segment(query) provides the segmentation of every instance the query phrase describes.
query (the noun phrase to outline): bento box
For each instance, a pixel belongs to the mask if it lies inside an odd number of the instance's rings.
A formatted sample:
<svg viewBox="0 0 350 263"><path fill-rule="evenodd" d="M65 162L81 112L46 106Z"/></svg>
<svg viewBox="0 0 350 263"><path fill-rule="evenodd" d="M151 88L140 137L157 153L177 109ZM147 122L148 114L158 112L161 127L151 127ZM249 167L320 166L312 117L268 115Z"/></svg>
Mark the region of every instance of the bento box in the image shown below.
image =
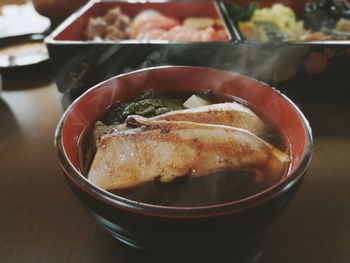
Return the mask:
<svg viewBox="0 0 350 263"><path fill-rule="evenodd" d="M318 38L302 39L257 39L245 37L244 28L239 26L240 10L247 13L258 10L272 9L276 4L288 8L287 13L299 28L309 2L303 1L260 1L256 3L252 1L119 1L95 1L88 3L68 18L47 37L46 42L56 74L56 81L59 91L64 93L64 105L68 105L86 90L98 83L116 75L148 67L168 65L179 65L211 67L248 76L268 83L291 97L306 93L337 91L347 91L348 74L350 67L350 43L346 36L335 40ZM109 21L118 24L120 28L110 27ZM274 15L279 19L285 19L284 13ZM164 16L165 20L157 20L154 16ZM142 32L136 28L137 24L146 30ZM271 32L274 37L277 32ZM137 18L142 22L136 23Z"/></svg>
<svg viewBox="0 0 350 263"><path fill-rule="evenodd" d="M350 37L350 5L348 1L328 0L303 0L293 1L289 0L275 1L266 0L261 1L225 0L222 4L230 25L233 29L239 42L243 44L248 51L249 56L245 56L244 60L246 67L239 67L244 73L265 81L291 96L297 96L303 94L311 94L349 93L347 85L349 69Z"/></svg>
<svg viewBox="0 0 350 263"><path fill-rule="evenodd" d="M134 69L157 65L178 64L186 64L191 65L212 59L222 44L232 44L236 39L220 9L217 1L161 1L91 1L61 24L46 40L50 56L56 69L58 89L66 95L68 101L76 97L89 87L108 78ZM164 32L163 36L156 39L152 39L144 34L138 37L137 32L143 27L149 28L155 24L159 27L150 34ZM107 26L108 33L98 35L101 30L101 24L107 25L113 16L121 16L112 23L123 24L118 32ZM193 27L204 27L208 22L210 26L201 30L192 30ZM138 17L137 27L130 24L135 25L136 17Z"/></svg>

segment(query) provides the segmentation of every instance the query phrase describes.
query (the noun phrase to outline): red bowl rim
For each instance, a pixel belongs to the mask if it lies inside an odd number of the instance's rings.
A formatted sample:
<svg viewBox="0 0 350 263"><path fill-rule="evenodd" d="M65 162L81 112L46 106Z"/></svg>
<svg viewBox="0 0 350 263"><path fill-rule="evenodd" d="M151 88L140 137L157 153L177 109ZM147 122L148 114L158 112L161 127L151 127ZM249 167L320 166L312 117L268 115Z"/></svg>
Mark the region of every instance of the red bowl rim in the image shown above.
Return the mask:
<svg viewBox="0 0 350 263"><path fill-rule="evenodd" d="M69 180L84 192L94 198L109 205L134 213L152 216L175 218L201 218L225 215L235 213L240 213L262 204L284 193L293 187L296 183L302 179L311 161L313 149L313 140L311 128L307 120L301 111L288 97L269 85L261 81L239 74L235 74L225 71L227 73L233 75L238 75L260 83L268 88L271 88L279 96L290 104L301 120L304 130L306 141L302 157L299 166L291 173L278 182L264 190L248 197L234 201L225 203L205 206L191 207L181 207L156 205L135 201L115 195L94 185L74 167L74 165L69 161L62 142L62 130L65 122L69 114L76 105L86 94L112 80L118 78L144 71L156 70L160 70L168 68L204 68L206 67L188 66L163 66L146 68L115 76L100 83L92 87L86 91L80 96L66 109L58 123L55 134L55 144L62 169ZM214 68L210 68L211 70L222 71Z"/></svg>

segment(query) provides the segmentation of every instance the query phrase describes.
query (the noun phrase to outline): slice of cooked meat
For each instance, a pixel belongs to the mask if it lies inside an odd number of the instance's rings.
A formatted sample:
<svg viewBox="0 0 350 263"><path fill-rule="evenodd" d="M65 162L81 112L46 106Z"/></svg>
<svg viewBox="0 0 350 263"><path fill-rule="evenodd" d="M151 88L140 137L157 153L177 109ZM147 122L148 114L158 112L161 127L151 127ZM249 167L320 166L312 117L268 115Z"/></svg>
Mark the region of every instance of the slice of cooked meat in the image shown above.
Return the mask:
<svg viewBox="0 0 350 263"><path fill-rule="evenodd" d="M194 108L169 112L161 115L156 116L151 119L155 120L178 121L189 121L198 123L202 123L222 125L240 128L248 130L256 134L261 134L265 128L264 122L251 110L245 106L239 103L235 102L228 102L226 103L220 103L209 105L202 106Z"/></svg>
<svg viewBox="0 0 350 263"><path fill-rule="evenodd" d="M189 109L173 111L150 118L152 120L181 121L186 121L211 124L222 125L240 128L248 130L258 135L262 134L265 129L265 123L252 111L243 105L236 102L229 102L225 103L222 103L207 105ZM122 131L128 129L127 124L113 125L104 127L99 124L96 130L96 139L103 134Z"/></svg>
<svg viewBox="0 0 350 263"><path fill-rule="evenodd" d="M180 176L186 175L195 177L223 170L241 170L256 171L259 180L276 179L283 173L289 160L288 155L278 150L249 131L233 127L177 121L159 121L143 118L138 115L128 120L143 126L138 128L103 136L98 144L97 151L89 172L88 178L91 182L104 189L120 189L134 186L157 179L163 182L168 182Z"/></svg>

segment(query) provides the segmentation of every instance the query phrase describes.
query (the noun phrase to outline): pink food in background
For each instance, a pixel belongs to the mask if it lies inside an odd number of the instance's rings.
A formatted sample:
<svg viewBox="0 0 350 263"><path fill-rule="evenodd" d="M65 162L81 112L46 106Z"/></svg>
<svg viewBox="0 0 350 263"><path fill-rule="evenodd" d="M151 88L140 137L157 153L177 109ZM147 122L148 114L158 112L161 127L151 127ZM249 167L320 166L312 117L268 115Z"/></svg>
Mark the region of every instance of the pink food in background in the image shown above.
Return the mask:
<svg viewBox="0 0 350 263"><path fill-rule="evenodd" d="M146 11L146 12L136 17L133 21L130 30L130 38L140 40L156 40L179 41L205 42L208 41L223 41L228 40L227 34L223 28L217 29L213 27L209 27L202 29L195 28L183 26L177 20L170 17L165 16L156 12Z"/></svg>
<svg viewBox="0 0 350 263"><path fill-rule="evenodd" d="M158 40L181 41L194 41L198 42L213 41L222 41L227 39L225 32L220 32L224 30L216 30L211 27L204 29L196 29L183 26L175 26L169 30L155 29L140 32L134 39L145 40Z"/></svg>
<svg viewBox="0 0 350 263"><path fill-rule="evenodd" d="M177 20L160 14L154 13L155 14L145 15L141 15L135 18L132 23L130 30L130 38L133 39L137 39L137 36L141 33L155 29L157 29L168 30L180 24Z"/></svg>

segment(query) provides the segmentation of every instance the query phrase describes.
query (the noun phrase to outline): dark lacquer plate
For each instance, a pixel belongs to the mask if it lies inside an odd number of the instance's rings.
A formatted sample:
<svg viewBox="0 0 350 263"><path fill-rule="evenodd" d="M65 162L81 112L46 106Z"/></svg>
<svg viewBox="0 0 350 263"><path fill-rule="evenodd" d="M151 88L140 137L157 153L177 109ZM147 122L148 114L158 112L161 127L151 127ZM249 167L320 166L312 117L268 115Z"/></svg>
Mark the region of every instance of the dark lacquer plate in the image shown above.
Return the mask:
<svg viewBox="0 0 350 263"><path fill-rule="evenodd" d="M44 42L45 34L29 34L25 35L8 37L0 39L0 72L5 79L12 79L20 77L25 77L42 73L47 73L51 69L48 51Z"/></svg>

